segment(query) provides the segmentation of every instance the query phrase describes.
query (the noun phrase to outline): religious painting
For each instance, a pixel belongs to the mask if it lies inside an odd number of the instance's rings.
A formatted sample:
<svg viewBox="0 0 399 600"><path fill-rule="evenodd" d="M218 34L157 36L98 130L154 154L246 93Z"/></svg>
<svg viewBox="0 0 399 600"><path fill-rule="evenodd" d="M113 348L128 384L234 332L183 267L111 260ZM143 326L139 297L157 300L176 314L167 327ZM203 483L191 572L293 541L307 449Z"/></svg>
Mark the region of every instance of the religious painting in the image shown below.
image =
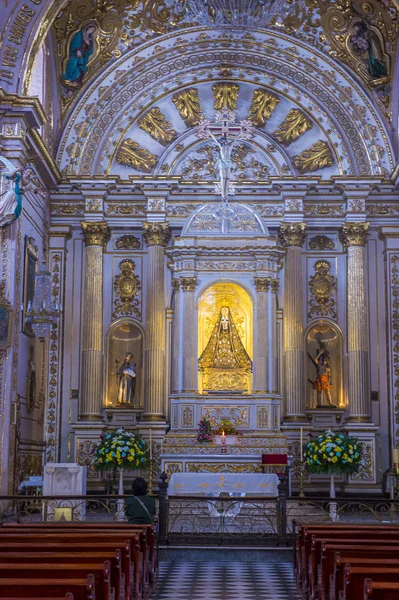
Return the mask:
<svg viewBox="0 0 399 600"><path fill-rule="evenodd" d="M377 31L364 20L353 20L350 26L350 34L348 40L349 47L353 54L363 62L371 79L379 79L388 77L388 70L385 61L385 56L384 41Z"/></svg>
<svg viewBox="0 0 399 600"><path fill-rule="evenodd" d="M0 350L4 351L9 347L11 343L12 327L12 319L13 315L12 310L9 304L4 302L0 302Z"/></svg>
<svg viewBox="0 0 399 600"><path fill-rule="evenodd" d="M312 324L308 329L306 335L307 367L307 408L313 409L322 408L345 408L345 400L343 396L342 375L342 333L336 325L327 321L319 321Z"/></svg>
<svg viewBox="0 0 399 600"><path fill-rule="evenodd" d="M82 86L88 69L88 62L92 59L96 49L96 41L98 33L98 25L93 21L89 21L79 30L73 34L69 42L68 57L65 70L62 76L62 82L65 88L74 90Z"/></svg>
<svg viewBox="0 0 399 600"><path fill-rule="evenodd" d="M55 507L54 510L54 522L59 522L64 521L71 522L73 519L73 508L71 507Z"/></svg>
<svg viewBox="0 0 399 600"><path fill-rule="evenodd" d="M140 408L142 404L141 390L142 368L143 335L141 329L131 320L127 318L118 321L112 325L107 334L107 378L105 407L132 408Z"/></svg>
<svg viewBox="0 0 399 600"><path fill-rule="evenodd" d="M35 291L35 278L37 269L38 255L38 251L37 246L34 245L34 239L25 235L24 266L24 280L23 303L23 333L31 337L35 337L31 323L26 319L28 307L33 304Z"/></svg>
<svg viewBox="0 0 399 600"><path fill-rule="evenodd" d="M199 378L199 389L201 393L233 392L238 393L249 393L251 389L252 377L252 302L250 296L241 286L231 283L215 283L204 292L199 300L198 309L198 326L199 358L198 362Z"/></svg>

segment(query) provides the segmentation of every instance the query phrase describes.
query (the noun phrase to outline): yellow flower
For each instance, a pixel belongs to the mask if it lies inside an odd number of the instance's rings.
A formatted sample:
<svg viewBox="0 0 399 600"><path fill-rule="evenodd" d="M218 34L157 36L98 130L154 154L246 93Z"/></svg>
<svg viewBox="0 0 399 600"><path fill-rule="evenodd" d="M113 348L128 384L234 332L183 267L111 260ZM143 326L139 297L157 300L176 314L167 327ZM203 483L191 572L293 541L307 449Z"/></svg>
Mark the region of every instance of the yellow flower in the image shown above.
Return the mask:
<svg viewBox="0 0 399 600"><path fill-rule="evenodd" d="M127 458L130 462L133 461L133 456L128 456Z"/></svg>
<svg viewBox="0 0 399 600"><path fill-rule="evenodd" d="M337 447L333 450L336 452L341 452L341 448L339 447Z"/></svg>
<svg viewBox="0 0 399 600"><path fill-rule="evenodd" d="M331 462L335 463L338 462L338 459L335 455L331 460Z"/></svg>

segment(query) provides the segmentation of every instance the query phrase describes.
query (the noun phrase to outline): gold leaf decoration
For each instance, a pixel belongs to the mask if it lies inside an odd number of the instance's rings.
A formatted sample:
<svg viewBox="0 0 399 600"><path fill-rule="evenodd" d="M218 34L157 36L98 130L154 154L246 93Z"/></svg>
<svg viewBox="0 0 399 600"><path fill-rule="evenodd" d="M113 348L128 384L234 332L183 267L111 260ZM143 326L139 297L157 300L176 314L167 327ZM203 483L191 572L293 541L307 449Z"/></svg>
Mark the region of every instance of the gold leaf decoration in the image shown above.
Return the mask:
<svg viewBox="0 0 399 600"><path fill-rule="evenodd" d="M134 315L139 318L142 317L139 308L138 310L139 302L138 296L141 288L141 284L138 276L134 274L135 266L135 262L129 259L124 259L119 264L120 270L120 274L114 277L114 288L115 296L114 303L115 309L113 313L113 318L117 318L119 315L128 316Z"/></svg>
<svg viewBox="0 0 399 600"><path fill-rule="evenodd" d="M256 89L253 94L251 105L248 114L248 118L257 126L264 126L266 121L269 119L272 113L280 101L278 97L263 89Z"/></svg>
<svg viewBox="0 0 399 600"><path fill-rule="evenodd" d="M157 163L157 157L144 148L143 148L136 142L130 139L126 139L122 143L118 151L116 158L118 164L126 165L138 171L142 171L150 173Z"/></svg>
<svg viewBox="0 0 399 600"><path fill-rule="evenodd" d="M274 134L277 140L283 145L287 146L313 127L312 121L299 109L291 109L284 121L280 125Z"/></svg>
<svg viewBox="0 0 399 600"><path fill-rule="evenodd" d="M239 85L233 83L227 82L223 82L212 85L212 89L214 97L214 106L215 110L222 110L225 106L230 110L234 110L236 109L239 92Z"/></svg>
<svg viewBox="0 0 399 600"><path fill-rule="evenodd" d="M198 91L196 88L191 88L177 93L173 95L172 100L180 114L181 118L184 120L187 127L196 126L203 118L203 114L200 102Z"/></svg>
<svg viewBox="0 0 399 600"><path fill-rule="evenodd" d="M326 141L318 141L309 148L302 152L294 158L294 164L300 173L311 172L317 171L319 169L332 166L334 163L334 158L331 150Z"/></svg>
<svg viewBox="0 0 399 600"><path fill-rule="evenodd" d="M169 122L158 107L153 107L138 121L138 126L151 136L154 139L163 145L166 146L174 140L177 135Z"/></svg>

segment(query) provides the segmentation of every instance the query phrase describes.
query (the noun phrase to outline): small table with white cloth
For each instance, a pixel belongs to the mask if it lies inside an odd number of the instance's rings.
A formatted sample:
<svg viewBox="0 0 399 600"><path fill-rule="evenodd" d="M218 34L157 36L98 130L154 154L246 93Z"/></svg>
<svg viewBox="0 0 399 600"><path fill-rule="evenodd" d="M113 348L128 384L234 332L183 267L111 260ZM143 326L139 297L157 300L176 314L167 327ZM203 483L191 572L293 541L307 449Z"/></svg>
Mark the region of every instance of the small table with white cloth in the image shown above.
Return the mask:
<svg viewBox="0 0 399 600"><path fill-rule="evenodd" d="M221 492L226 493L232 496L260 496L277 497L278 493L278 478L276 474L272 473L264 474L258 473L173 473L170 479L168 490L168 496L175 496L187 495L196 496L200 495L213 496L219 496Z"/></svg>

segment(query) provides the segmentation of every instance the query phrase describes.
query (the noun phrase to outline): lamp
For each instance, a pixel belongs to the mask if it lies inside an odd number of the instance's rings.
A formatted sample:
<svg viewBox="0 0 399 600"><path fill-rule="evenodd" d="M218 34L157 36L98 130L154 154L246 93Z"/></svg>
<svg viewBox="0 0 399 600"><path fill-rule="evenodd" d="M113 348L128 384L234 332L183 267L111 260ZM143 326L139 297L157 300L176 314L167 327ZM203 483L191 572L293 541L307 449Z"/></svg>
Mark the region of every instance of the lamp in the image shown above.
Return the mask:
<svg viewBox="0 0 399 600"><path fill-rule="evenodd" d="M165 3L168 8L173 10L173 15L181 21L185 16L190 21L206 26L235 28L244 30L251 28L257 29L267 27L277 17L285 16L294 10L296 2L292 2L288 4L286 0L165 0Z"/></svg>
<svg viewBox="0 0 399 600"><path fill-rule="evenodd" d="M47 269L44 261L40 270L36 273L35 280L35 291L33 301L28 303L26 314L27 321L31 323L33 331L37 337L42 338L49 337L54 324L56 324L60 315L62 308L56 303L54 303L51 294L51 277L50 273Z"/></svg>

